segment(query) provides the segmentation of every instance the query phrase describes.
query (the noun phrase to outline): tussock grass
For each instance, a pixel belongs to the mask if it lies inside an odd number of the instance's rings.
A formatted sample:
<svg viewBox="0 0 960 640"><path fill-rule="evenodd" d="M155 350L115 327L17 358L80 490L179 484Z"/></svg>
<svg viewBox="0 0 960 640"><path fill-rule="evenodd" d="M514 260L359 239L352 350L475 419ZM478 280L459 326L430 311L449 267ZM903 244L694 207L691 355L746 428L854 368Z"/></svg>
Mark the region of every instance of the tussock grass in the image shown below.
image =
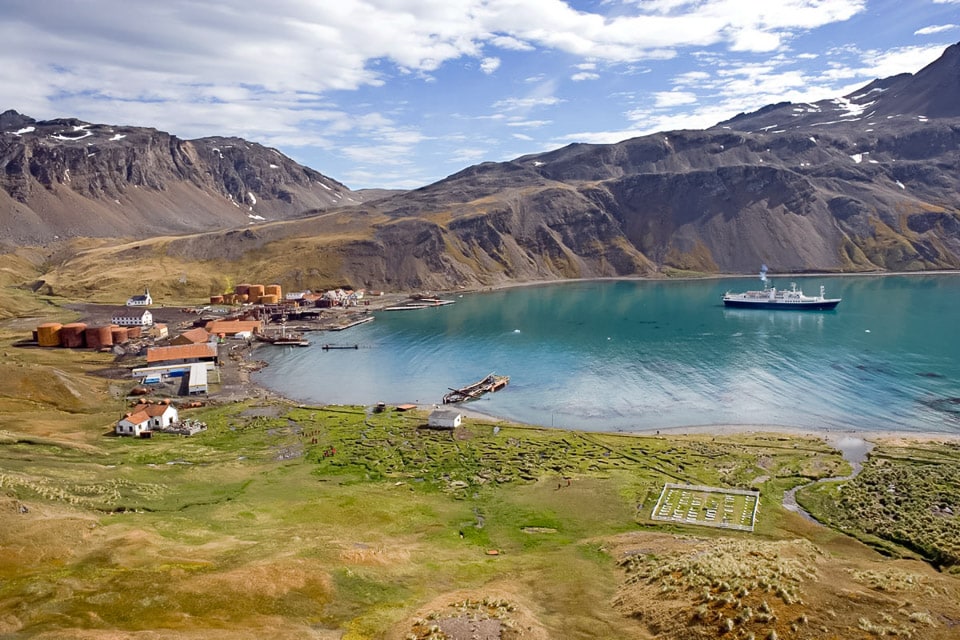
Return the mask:
<svg viewBox="0 0 960 640"><path fill-rule="evenodd" d="M882 444L874 449L861 474L852 480L839 486L834 484L810 487L798 493L798 501L819 518L875 544L891 554L919 556L950 571L957 571L960 564L960 538L956 523L960 508L960 444L928 442L905 446L898 443Z"/></svg>

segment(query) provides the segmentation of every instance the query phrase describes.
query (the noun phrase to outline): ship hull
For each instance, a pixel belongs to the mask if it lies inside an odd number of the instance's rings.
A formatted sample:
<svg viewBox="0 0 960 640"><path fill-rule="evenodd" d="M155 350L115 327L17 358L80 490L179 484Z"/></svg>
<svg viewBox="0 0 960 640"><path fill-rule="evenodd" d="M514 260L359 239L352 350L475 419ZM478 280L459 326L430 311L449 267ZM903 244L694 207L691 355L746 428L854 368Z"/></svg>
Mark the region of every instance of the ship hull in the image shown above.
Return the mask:
<svg viewBox="0 0 960 640"><path fill-rule="evenodd" d="M803 311L805 310L814 311L831 310L836 308L840 301L839 299L807 302L787 302L757 301L734 299L723 299L725 307L738 308L785 310Z"/></svg>

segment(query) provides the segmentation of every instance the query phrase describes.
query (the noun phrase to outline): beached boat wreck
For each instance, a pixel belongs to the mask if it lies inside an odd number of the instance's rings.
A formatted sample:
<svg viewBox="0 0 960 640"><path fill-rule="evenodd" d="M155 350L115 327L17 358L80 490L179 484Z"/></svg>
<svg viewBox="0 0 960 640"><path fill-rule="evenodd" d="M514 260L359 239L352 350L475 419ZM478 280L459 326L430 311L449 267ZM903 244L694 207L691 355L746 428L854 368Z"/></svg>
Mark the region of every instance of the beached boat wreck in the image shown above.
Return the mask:
<svg viewBox="0 0 960 640"><path fill-rule="evenodd" d="M302 333L287 330L285 326L282 325L279 333L267 334L269 333L262 333L255 334L258 340L271 344L281 346L309 346L309 341L305 339Z"/></svg>
<svg viewBox="0 0 960 640"><path fill-rule="evenodd" d="M509 376L502 376L492 373L479 381L458 389L452 388L443 398L443 404L457 403L478 398L487 393L498 391L507 385L509 381Z"/></svg>
<svg viewBox="0 0 960 640"><path fill-rule="evenodd" d="M384 311L416 310L444 306L454 304L454 300L443 299L434 297L412 296L409 300L403 303L383 308Z"/></svg>

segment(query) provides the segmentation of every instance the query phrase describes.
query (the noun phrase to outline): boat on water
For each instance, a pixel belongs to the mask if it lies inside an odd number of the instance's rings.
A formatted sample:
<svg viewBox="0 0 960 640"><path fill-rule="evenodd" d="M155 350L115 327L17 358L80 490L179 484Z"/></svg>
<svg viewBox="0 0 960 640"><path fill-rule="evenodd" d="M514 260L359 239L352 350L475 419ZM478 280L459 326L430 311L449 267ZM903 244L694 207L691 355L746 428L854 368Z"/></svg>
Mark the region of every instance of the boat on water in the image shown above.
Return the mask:
<svg viewBox="0 0 960 640"><path fill-rule="evenodd" d="M727 292L722 299L725 306L736 308L771 309L798 310L832 310L841 302L842 298L826 298L824 286L820 286L819 295L813 296L805 295L794 282L789 289L779 289L771 285L767 277L767 266L763 265L760 272L760 278L763 283L763 289L736 293Z"/></svg>
<svg viewBox="0 0 960 640"><path fill-rule="evenodd" d="M492 373L481 380L466 386L458 389L450 388L449 392L443 396L443 403L448 404L461 402L476 399L487 393L498 391L506 386L509 381L509 376L502 376Z"/></svg>

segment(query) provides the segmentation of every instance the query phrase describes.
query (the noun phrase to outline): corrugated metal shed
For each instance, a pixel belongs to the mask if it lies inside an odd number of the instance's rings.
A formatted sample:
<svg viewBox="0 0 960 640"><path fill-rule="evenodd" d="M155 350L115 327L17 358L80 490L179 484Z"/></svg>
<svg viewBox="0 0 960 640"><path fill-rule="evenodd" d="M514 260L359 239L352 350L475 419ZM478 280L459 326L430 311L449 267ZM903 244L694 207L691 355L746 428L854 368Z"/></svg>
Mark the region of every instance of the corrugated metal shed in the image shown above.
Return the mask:
<svg viewBox="0 0 960 640"><path fill-rule="evenodd" d="M209 343L204 343L200 344L180 345L164 347L155 347L147 349L147 363L153 363L166 362L176 360L191 360L214 359L217 357L217 345Z"/></svg>
<svg viewBox="0 0 960 640"><path fill-rule="evenodd" d="M190 344L197 344L209 342L212 334L202 327L197 327L183 332L171 340L171 343L175 345Z"/></svg>
<svg viewBox="0 0 960 640"><path fill-rule="evenodd" d="M262 325L262 321L257 320L253 321L225 320L214 320L207 323L206 330L212 334L217 335L221 334L226 335L234 335L245 331L255 333L260 332Z"/></svg>
<svg viewBox="0 0 960 640"><path fill-rule="evenodd" d="M190 373L188 381L188 394L208 393L208 381L206 365L202 363L197 363L190 366Z"/></svg>

